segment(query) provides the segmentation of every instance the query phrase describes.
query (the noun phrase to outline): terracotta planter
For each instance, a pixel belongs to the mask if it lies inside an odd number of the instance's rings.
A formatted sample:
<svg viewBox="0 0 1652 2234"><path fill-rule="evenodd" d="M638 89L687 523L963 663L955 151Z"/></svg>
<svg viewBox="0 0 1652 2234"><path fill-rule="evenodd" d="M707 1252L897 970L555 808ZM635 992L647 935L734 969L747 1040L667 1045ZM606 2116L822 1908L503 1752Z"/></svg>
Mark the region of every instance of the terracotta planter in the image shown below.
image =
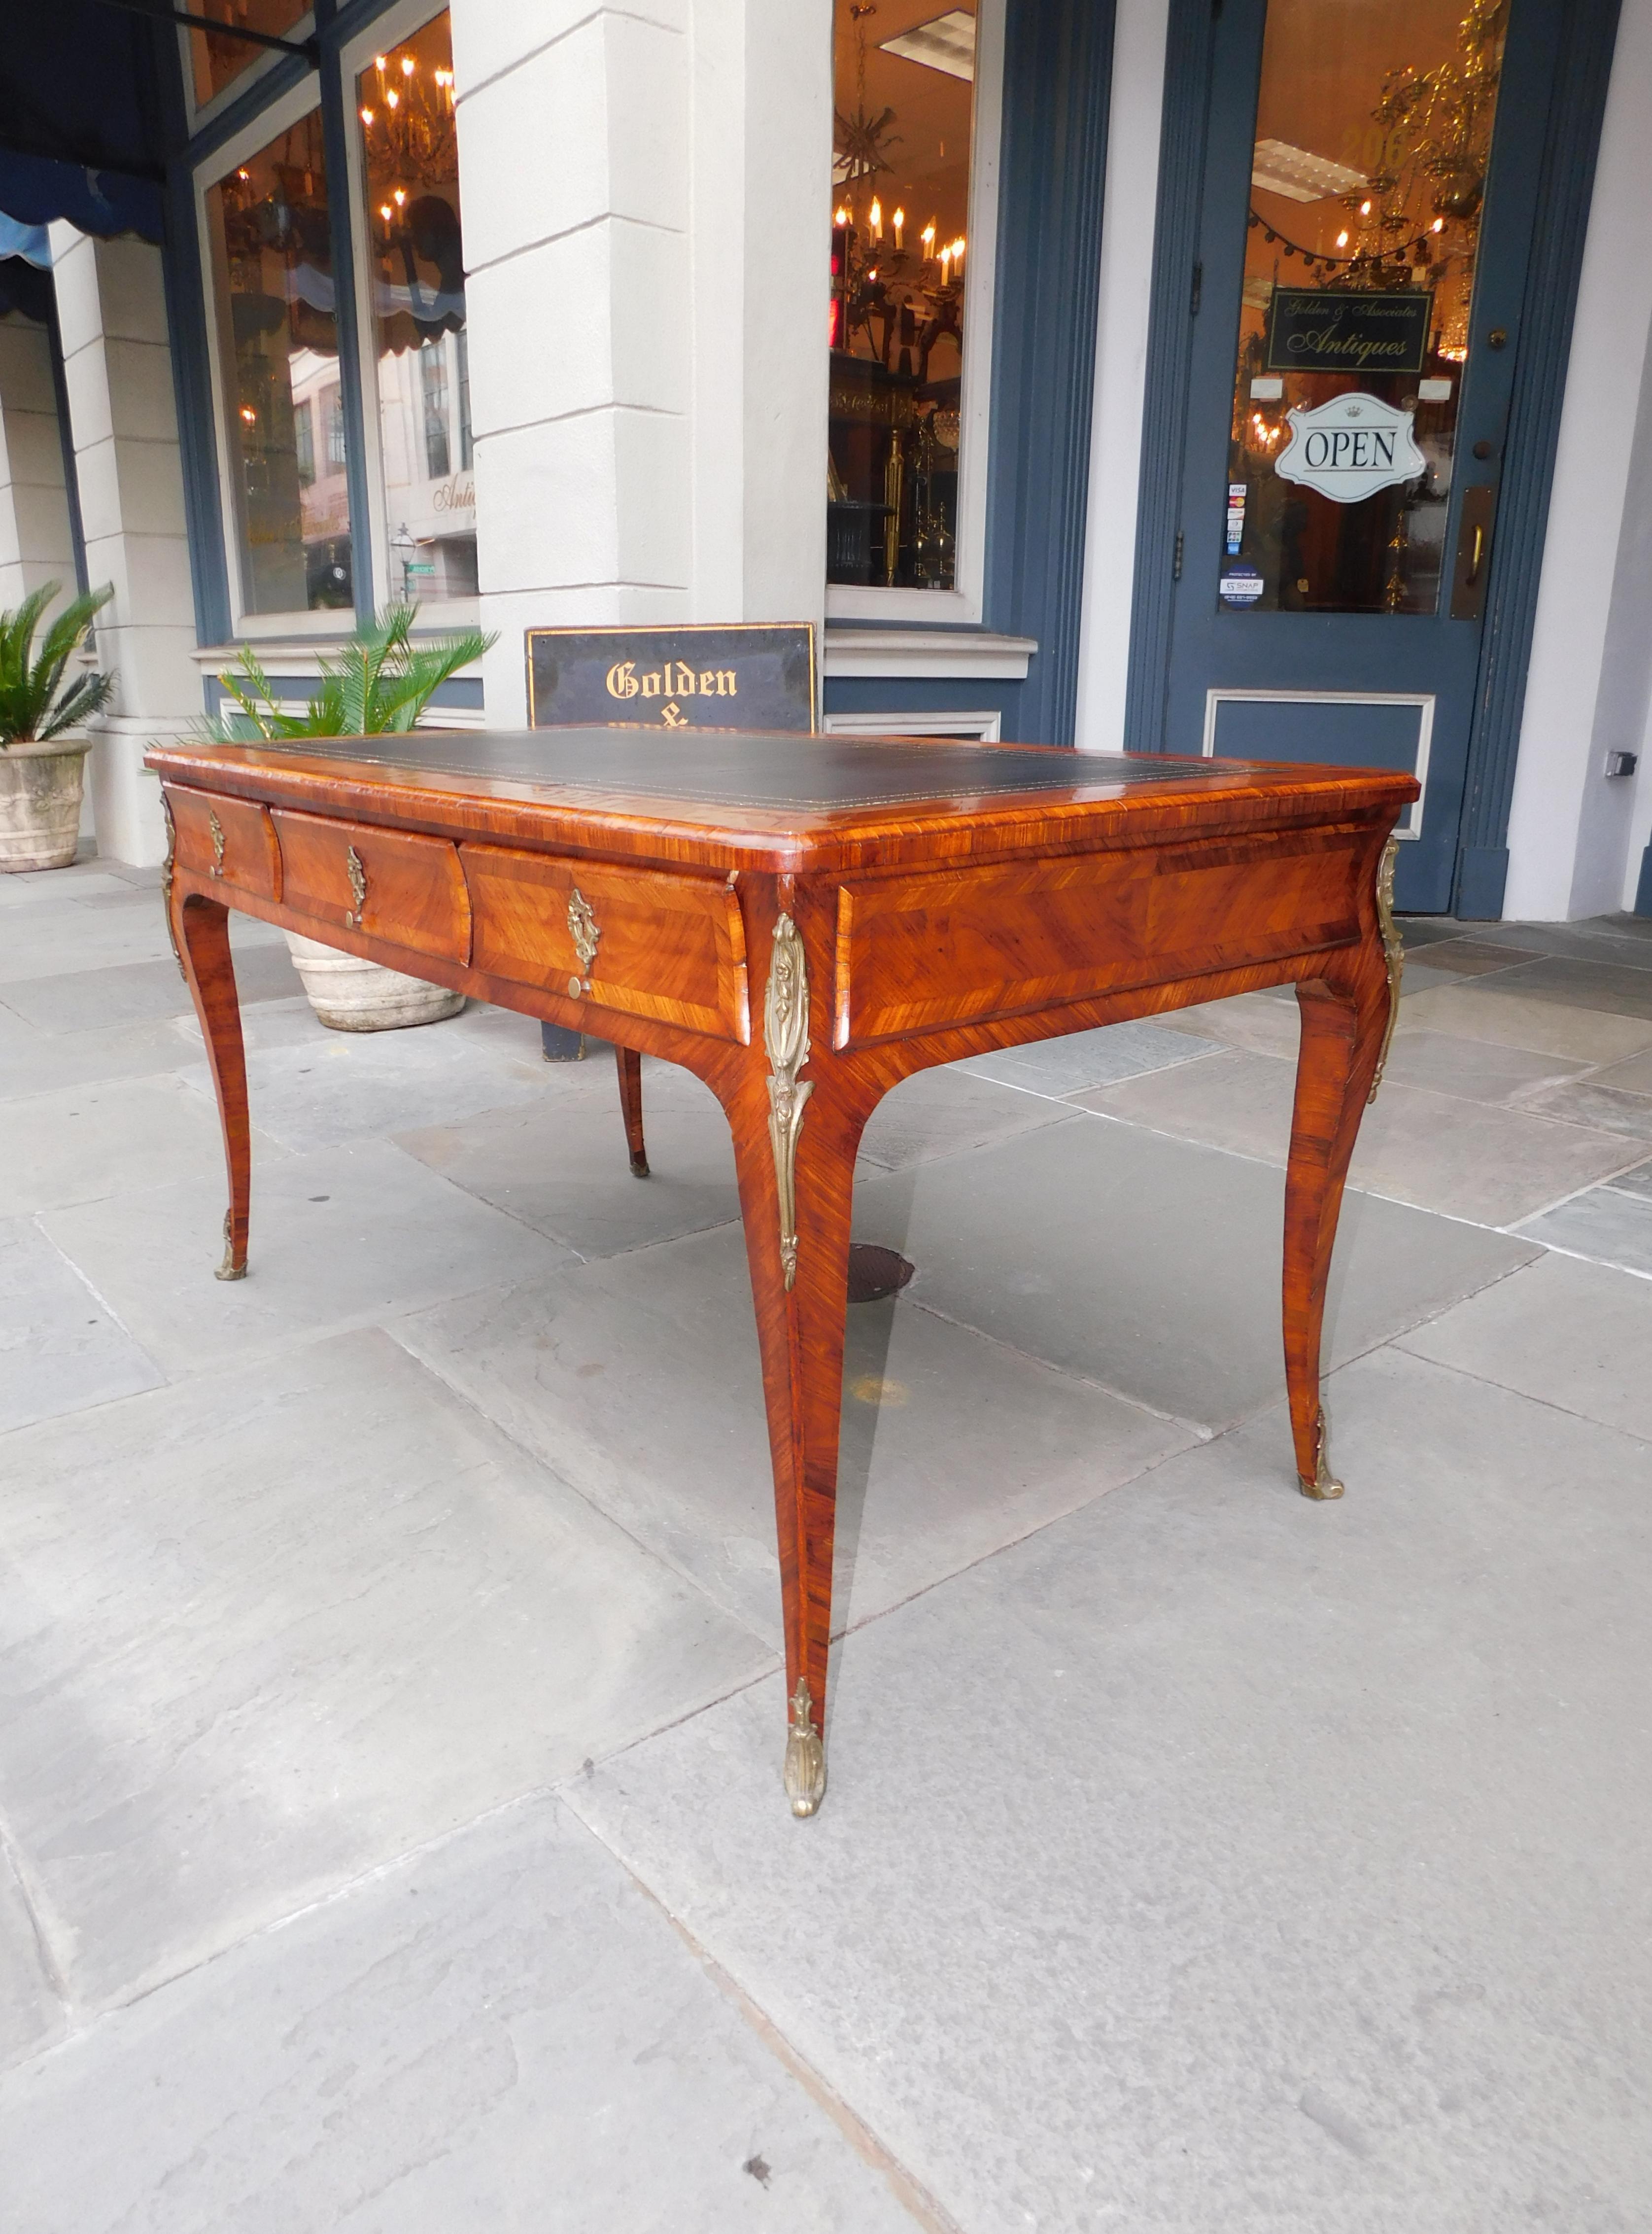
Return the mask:
<svg viewBox="0 0 1652 2234"><path fill-rule="evenodd" d="M78 839L86 757L91 741L56 738L45 742L17 741L0 750L0 872L23 872L66 866L73 861Z"/></svg>
<svg viewBox="0 0 1652 2234"><path fill-rule="evenodd" d="M456 1015L465 1007L466 996L345 953L290 931L286 941L314 1011L322 1023L337 1030L364 1032L401 1029L432 1022Z"/></svg>

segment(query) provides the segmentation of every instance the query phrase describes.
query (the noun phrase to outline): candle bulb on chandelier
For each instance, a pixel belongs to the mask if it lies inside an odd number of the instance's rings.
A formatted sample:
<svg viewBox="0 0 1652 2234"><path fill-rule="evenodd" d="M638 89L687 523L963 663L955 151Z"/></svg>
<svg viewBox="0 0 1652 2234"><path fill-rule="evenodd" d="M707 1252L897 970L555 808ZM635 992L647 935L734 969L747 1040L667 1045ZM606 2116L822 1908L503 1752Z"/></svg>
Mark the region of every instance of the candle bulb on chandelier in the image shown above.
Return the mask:
<svg viewBox="0 0 1652 2234"><path fill-rule="evenodd" d="M846 228L850 221L850 212L845 206L839 204L833 214L833 225L839 229Z"/></svg>
<svg viewBox="0 0 1652 2234"><path fill-rule="evenodd" d="M880 201L875 195L870 206L869 220L874 238L882 241L883 217Z"/></svg>
<svg viewBox="0 0 1652 2234"><path fill-rule="evenodd" d="M965 239L963 236L958 236L953 242L951 251L955 274L961 271L965 251Z"/></svg>
<svg viewBox="0 0 1652 2234"><path fill-rule="evenodd" d="M924 229L920 236L926 261L932 254L937 229L935 221L932 219Z"/></svg>
<svg viewBox="0 0 1652 2234"><path fill-rule="evenodd" d="M941 281L944 286L948 284L950 276L949 268L952 253L950 245L943 248L940 253Z"/></svg>
<svg viewBox="0 0 1652 2234"><path fill-rule="evenodd" d="M892 214L892 222L895 241L895 247L898 252L903 247L903 238L905 214L904 208L897 207Z"/></svg>

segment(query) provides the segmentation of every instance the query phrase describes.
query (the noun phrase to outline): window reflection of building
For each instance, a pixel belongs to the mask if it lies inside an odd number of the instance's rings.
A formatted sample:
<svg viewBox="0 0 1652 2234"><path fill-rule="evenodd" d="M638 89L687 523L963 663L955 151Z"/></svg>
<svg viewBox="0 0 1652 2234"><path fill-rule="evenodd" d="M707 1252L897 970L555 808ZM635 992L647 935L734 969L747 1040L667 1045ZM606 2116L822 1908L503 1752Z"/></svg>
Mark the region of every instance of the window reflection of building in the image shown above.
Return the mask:
<svg viewBox="0 0 1652 2234"><path fill-rule="evenodd" d="M257 616L353 604L344 424L339 397L336 333L327 186L319 113L311 111L207 189L206 206L218 329L220 378L242 611ZM314 415L319 404L324 456L315 454Z"/></svg>
<svg viewBox="0 0 1652 2234"><path fill-rule="evenodd" d="M204 107L269 52L245 40L196 25L190 33L192 74L196 107ZM276 36L292 34L310 11L310 0L194 0L187 13Z"/></svg>
<svg viewBox="0 0 1652 2234"><path fill-rule="evenodd" d="M462 251L449 24L445 10L408 38L377 55L357 79L357 108L362 132L387 545L410 538L415 554L402 562L407 593L421 599L476 595L477 578Z"/></svg>
<svg viewBox="0 0 1652 2234"><path fill-rule="evenodd" d="M932 0L835 0L835 123L833 221L827 579L833 583L950 591L955 580L967 238L976 25L972 4L937 11Z"/></svg>

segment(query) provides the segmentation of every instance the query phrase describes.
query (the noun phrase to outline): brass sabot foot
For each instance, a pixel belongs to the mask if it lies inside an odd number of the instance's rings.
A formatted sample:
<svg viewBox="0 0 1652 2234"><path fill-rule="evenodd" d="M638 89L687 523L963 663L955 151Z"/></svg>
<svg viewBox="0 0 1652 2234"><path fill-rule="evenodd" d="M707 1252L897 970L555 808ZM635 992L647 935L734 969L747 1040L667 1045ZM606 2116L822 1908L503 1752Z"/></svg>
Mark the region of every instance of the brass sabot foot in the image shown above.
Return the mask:
<svg viewBox="0 0 1652 2234"><path fill-rule="evenodd" d="M234 1247L232 1231L232 1213L226 1212L224 1225L225 1254L221 1264L215 1271L214 1277L221 1281L238 1280L246 1277L247 1267L245 1257L239 1266L234 1263Z"/></svg>
<svg viewBox="0 0 1652 2234"><path fill-rule="evenodd" d="M1316 1470L1313 1477L1299 1474L1299 1488L1305 1497L1318 1501L1329 1501L1342 1498L1345 1486L1331 1475L1329 1466L1327 1451L1327 1427L1322 1408L1317 1415L1316 1453Z"/></svg>
<svg viewBox="0 0 1652 2234"><path fill-rule="evenodd" d="M630 1166L632 1175L644 1179L651 1175L646 1153L639 1151L631 1153Z"/></svg>
<svg viewBox="0 0 1652 2234"><path fill-rule="evenodd" d="M790 1731L787 1741L783 1773L784 1787L794 1818L812 1817L819 1809L826 1791L826 1767L822 1739L813 1725L812 1697L806 1681L801 1676L790 1703Z"/></svg>

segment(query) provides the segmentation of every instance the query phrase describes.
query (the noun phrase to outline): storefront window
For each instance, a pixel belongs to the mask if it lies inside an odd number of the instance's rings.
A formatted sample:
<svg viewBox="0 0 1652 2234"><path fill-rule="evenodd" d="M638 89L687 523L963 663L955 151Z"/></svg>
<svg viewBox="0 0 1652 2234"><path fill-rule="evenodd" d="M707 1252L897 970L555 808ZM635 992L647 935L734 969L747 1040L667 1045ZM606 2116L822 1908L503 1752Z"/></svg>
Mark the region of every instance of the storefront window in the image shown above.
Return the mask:
<svg viewBox="0 0 1652 2234"><path fill-rule="evenodd" d="M245 612L270 615L353 604L349 520L327 190L319 113L313 110L207 190L206 208L234 520Z"/></svg>
<svg viewBox="0 0 1652 2234"><path fill-rule="evenodd" d="M202 108L270 50L248 41L197 26L189 32L195 106ZM278 37L290 36L310 12L310 0L193 0L188 13Z"/></svg>
<svg viewBox="0 0 1652 2234"><path fill-rule="evenodd" d="M835 117L833 221L827 580L835 584L947 591L954 589L977 22L972 3L937 11L930 0L835 0Z"/></svg>
<svg viewBox="0 0 1652 2234"><path fill-rule="evenodd" d="M1319 0L1270 0L1257 121L1230 450L1221 601L1230 610L1432 614L1437 608L1483 202L1508 8L1506 0L1391 0L1386 5L1327 10Z"/></svg>
<svg viewBox="0 0 1652 2234"><path fill-rule="evenodd" d="M478 586L458 168L449 19L444 11L408 39L376 56L357 80L357 105L362 136L367 231L391 593L425 600L475 595Z"/></svg>

